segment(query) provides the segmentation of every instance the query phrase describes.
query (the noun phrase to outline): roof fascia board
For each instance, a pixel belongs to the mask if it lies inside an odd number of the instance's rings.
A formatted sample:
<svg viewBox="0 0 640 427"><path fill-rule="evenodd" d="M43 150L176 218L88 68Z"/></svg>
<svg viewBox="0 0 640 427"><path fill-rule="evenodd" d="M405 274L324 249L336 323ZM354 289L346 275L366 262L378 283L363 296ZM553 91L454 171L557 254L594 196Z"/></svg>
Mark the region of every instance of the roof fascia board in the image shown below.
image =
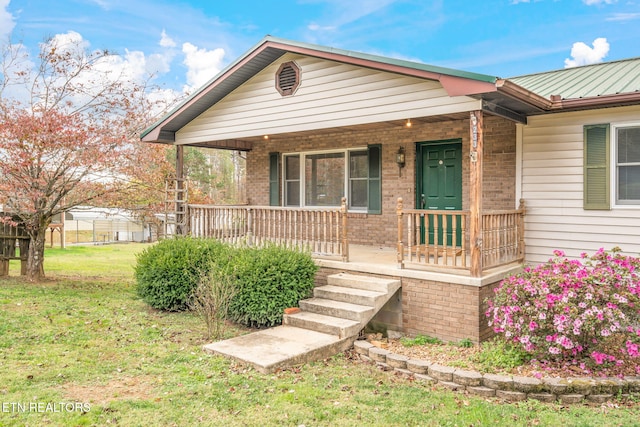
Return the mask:
<svg viewBox="0 0 640 427"><path fill-rule="evenodd" d="M554 102L530 91L514 83L504 79L499 79L496 83L496 87L498 92L529 104L542 110L550 110L553 106Z"/></svg>
<svg viewBox="0 0 640 427"><path fill-rule="evenodd" d="M173 118L186 110L204 96L210 90L214 88L222 82L230 75L269 47L269 42L264 40L236 61L223 70L182 103L167 114L155 124L142 133L141 140L147 142L151 142L155 141L159 138L162 126L169 122Z"/></svg>

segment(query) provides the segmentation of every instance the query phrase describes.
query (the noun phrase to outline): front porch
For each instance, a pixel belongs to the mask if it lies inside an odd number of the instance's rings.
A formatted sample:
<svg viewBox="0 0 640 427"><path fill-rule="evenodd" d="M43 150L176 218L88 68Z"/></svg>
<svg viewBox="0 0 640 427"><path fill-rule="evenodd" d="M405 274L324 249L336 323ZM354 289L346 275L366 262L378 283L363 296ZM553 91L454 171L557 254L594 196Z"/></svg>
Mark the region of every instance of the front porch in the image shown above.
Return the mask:
<svg viewBox="0 0 640 427"><path fill-rule="evenodd" d="M324 286L331 275L347 272L361 275L400 280L400 289L371 321L370 327L387 332L392 331L410 335L425 334L449 341L456 341L467 338L479 343L493 335L484 318L485 300L502 279L520 270L524 255L523 239L524 209L482 212L478 239L471 236L468 224L471 220L471 211L440 211L404 209L401 198L397 204L397 229L392 231L398 242L395 246L354 243L365 240L358 237L366 233L366 229L351 229L350 224L359 220L353 213L348 213L345 200L340 208L322 209L311 209L253 206L217 206L187 205L187 229L192 236L214 238L235 244L263 245L273 243L296 249L310 251L320 268L316 278L316 286ZM432 241L427 240L431 222ZM477 241L480 245L470 245L469 241ZM474 249L479 252L474 258Z"/></svg>

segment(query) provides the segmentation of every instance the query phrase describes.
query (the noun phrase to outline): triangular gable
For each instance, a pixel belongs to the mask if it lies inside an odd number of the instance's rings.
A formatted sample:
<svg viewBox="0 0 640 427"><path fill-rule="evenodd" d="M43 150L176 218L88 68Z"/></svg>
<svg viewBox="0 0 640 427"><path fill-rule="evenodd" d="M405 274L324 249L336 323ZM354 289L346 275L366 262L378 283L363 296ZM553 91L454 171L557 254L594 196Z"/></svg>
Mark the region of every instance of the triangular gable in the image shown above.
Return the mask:
<svg viewBox="0 0 640 427"><path fill-rule="evenodd" d="M467 96L449 96L442 83L436 80L423 79L310 56L289 53L284 55L176 132L175 143L193 145L214 141L226 140L365 124L419 117L453 114L481 109L481 101ZM282 63L295 63L300 70L300 83L294 95L284 96L276 89L276 75Z"/></svg>
<svg viewBox="0 0 640 427"><path fill-rule="evenodd" d="M393 73L425 80L439 81L442 88L456 96L462 96L496 90L495 85L495 77L394 59L346 51L268 37L228 67L191 97L142 134L142 141L175 143L176 132L208 110L255 76L271 66L285 54L297 54L303 57L321 59L384 72Z"/></svg>

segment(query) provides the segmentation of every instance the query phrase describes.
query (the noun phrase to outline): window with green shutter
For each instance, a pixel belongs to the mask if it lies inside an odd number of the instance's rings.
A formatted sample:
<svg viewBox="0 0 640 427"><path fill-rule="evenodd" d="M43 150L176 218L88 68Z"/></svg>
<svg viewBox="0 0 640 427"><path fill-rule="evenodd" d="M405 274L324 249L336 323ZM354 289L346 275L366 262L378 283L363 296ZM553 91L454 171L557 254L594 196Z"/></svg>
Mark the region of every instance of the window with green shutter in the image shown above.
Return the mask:
<svg viewBox="0 0 640 427"><path fill-rule="evenodd" d="M583 206L586 210L610 210L610 172L609 167L610 161L609 124L600 124L598 125L590 125L584 126L584 183Z"/></svg>
<svg viewBox="0 0 640 427"><path fill-rule="evenodd" d="M369 214L382 214L382 197L381 186L382 164L382 149L380 144L368 145L368 206L367 206Z"/></svg>
<svg viewBox="0 0 640 427"><path fill-rule="evenodd" d="M280 163L279 159L280 155L276 152L271 152L273 153L269 153L269 202L270 206L280 206L280 195L279 174Z"/></svg>

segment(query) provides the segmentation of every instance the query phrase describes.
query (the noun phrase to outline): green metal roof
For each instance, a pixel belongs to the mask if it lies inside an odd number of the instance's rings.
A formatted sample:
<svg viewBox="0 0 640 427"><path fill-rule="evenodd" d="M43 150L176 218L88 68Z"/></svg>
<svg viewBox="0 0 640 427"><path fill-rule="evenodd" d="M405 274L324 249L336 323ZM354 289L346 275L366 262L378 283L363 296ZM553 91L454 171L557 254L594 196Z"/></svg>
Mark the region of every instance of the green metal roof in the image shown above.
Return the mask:
<svg viewBox="0 0 640 427"><path fill-rule="evenodd" d="M564 69L509 78L508 80L526 89L543 97L548 98L553 95L560 95L562 99L592 98L601 96L640 92L640 57L622 60Z"/></svg>

